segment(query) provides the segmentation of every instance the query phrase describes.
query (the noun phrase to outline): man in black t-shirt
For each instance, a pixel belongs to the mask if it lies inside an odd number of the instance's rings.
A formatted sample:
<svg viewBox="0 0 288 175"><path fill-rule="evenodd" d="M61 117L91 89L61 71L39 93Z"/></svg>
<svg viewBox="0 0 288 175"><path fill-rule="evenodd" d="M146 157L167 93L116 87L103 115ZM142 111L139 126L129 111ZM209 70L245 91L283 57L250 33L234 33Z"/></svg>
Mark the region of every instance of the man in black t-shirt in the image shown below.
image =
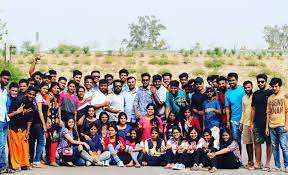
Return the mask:
<svg viewBox="0 0 288 175"><path fill-rule="evenodd" d="M270 166L270 162L272 154L272 147L270 137L265 134L266 120L266 115L267 101L269 96L273 94L272 90L268 89L266 84L267 82L267 76L264 74L260 74L256 76L257 80L257 83L259 88L260 89L253 93L251 107L252 105L251 116L251 131L253 132L255 149L255 157L256 161L254 167L250 168L253 169L258 169L261 165L261 156L262 150L261 146L265 141L266 143L266 161L265 165L263 169L268 170Z"/></svg>

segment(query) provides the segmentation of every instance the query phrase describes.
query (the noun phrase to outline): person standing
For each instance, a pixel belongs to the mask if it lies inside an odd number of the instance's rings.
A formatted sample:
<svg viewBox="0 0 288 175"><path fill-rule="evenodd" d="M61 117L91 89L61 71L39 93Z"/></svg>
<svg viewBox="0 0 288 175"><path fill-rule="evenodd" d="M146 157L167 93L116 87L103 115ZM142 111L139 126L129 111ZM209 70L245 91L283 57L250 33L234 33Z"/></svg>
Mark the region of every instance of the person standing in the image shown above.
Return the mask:
<svg viewBox="0 0 288 175"><path fill-rule="evenodd" d="M128 77L127 82L129 89L128 91L124 92L123 91L124 103L124 111L127 115L127 123L128 123L133 127L131 128L136 128L137 126L135 114L134 115L133 103L136 95L137 89L135 86L136 84L136 79L133 77Z"/></svg>
<svg viewBox="0 0 288 175"><path fill-rule="evenodd" d="M129 88L127 82L128 77L129 73L130 72L126 69L121 69L119 72L119 77L122 83L122 92L125 92L129 90Z"/></svg>
<svg viewBox="0 0 288 175"><path fill-rule="evenodd" d="M288 143L287 145L288 137L288 133L287 135L288 127L288 99L284 92L283 92L281 88L282 84L282 80L279 78L272 78L270 82L270 85L272 89L273 93L268 99L267 108L267 114L266 129L265 131L267 136L271 135L270 136L272 143L275 166L274 168L270 169L270 172L280 171L281 165L280 160L279 145L281 149L283 154L285 172L288 173Z"/></svg>
<svg viewBox="0 0 288 175"><path fill-rule="evenodd" d="M102 78L99 82L99 89L95 92L93 97L90 103L95 107L96 111L96 118L98 119L101 112L104 112L103 107L106 107L110 104L108 103L110 102L106 101L106 97L108 94L108 84L107 80L103 79Z"/></svg>

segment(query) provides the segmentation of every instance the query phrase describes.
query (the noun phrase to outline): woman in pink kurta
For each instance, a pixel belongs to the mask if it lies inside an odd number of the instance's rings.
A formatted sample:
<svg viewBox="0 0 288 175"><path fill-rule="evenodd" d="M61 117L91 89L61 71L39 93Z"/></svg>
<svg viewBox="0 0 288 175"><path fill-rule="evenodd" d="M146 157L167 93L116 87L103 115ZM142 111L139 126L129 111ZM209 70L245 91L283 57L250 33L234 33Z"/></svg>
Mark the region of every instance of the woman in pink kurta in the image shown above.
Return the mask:
<svg viewBox="0 0 288 175"><path fill-rule="evenodd" d="M139 129L142 133L142 141L144 141L151 138L151 131L152 127L156 127L159 128L161 134L162 132L163 134L163 125L162 121L160 117L156 117L155 115L156 107L153 103L151 103L146 106L147 113L146 115L141 117L138 125Z"/></svg>

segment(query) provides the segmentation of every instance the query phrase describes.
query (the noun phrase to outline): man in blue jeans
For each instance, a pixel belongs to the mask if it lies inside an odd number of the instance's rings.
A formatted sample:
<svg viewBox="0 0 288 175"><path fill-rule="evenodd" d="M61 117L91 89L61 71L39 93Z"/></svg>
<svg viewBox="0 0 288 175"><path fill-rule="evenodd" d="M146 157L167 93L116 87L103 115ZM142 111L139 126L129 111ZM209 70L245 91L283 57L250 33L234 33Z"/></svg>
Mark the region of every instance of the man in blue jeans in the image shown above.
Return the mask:
<svg viewBox="0 0 288 175"><path fill-rule="evenodd" d="M229 73L227 77L229 85L230 85L230 89L227 90L225 94L225 104L226 108L227 122L226 127L231 130L233 138L237 141L241 149L241 138L240 121L242 113L242 98L245 94L245 92L243 86L238 85L238 77L237 73L231 72L233 73Z"/></svg>
<svg viewBox="0 0 288 175"><path fill-rule="evenodd" d="M6 151L7 137L9 126L9 119L7 115L9 108L8 110L6 106L8 94L6 89L5 86L6 86L10 83L9 82L11 76L10 72L6 70L2 70L0 74L0 174L3 173L13 173L13 170L9 169L6 162L7 158Z"/></svg>

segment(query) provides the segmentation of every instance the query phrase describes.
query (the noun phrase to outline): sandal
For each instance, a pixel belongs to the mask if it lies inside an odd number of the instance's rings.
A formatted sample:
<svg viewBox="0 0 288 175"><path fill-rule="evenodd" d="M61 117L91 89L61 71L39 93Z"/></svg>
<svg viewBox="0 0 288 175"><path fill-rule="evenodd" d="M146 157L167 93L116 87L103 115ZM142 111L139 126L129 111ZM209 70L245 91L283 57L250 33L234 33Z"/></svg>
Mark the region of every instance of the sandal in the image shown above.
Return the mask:
<svg viewBox="0 0 288 175"><path fill-rule="evenodd" d="M191 171L198 171L199 169L198 165L196 164L194 164L193 167L190 168Z"/></svg>
<svg viewBox="0 0 288 175"><path fill-rule="evenodd" d="M1 170L0 174L4 173L8 173L13 174L15 173L15 170L8 168L4 168L6 169Z"/></svg>
<svg viewBox="0 0 288 175"><path fill-rule="evenodd" d="M216 167L212 167L209 171L210 173L214 173L218 170L217 169Z"/></svg>
<svg viewBox="0 0 288 175"><path fill-rule="evenodd" d="M50 162L50 166L55 167L59 167L59 165L55 162L51 163Z"/></svg>

